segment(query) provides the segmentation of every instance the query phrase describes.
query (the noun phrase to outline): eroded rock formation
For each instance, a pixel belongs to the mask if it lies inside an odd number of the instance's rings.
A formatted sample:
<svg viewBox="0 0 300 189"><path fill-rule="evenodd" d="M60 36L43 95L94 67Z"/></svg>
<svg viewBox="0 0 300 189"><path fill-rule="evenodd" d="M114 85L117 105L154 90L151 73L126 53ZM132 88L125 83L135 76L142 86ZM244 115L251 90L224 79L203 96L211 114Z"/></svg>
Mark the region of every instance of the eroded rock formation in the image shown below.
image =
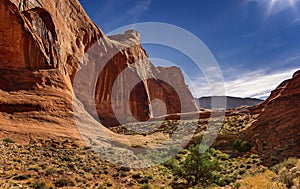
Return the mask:
<svg viewBox="0 0 300 189"><path fill-rule="evenodd" d="M146 120L153 116L153 109L160 109L161 105L151 104L151 100L158 99L166 104L166 110L155 114L159 115L163 113L177 113L197 110L190 92L185 85L181 71L177 68L155 68L148 59L148 55L141 46L139 35L136 31L129 31L119 35L107 37L88 17L77 0L62 1L58 0L0 0L0 7L0 122L1 130L13 133L23 133L24 137L30 138L33 133L75 137L79 138L74 122L73 86L76 95L90 114L101 119L101 122L108 126L117 124L119 119L126 121L133 121L127 116L140 120ZM178 99L183 101L178 105ZM80 107L80 102L74 105ZM124 95L129 98L124 100ZM117 118L115 114L122 116Z"/></svg>
<svg viewBox="0 0 300 189"><path fill-rule="evenodd" d="M145 121L153 117L168 114L197 111L197 109L192 96L185 84L183 76L180 69L175 67L165 68L156 68L148 59L148 55L141 46L140 37L136 31L127 31L122 35L110 36L109 39L105 38L101 38L98 43L95 43L86 53L85 65L77 73L73 83L76 95L85 105L87 109L94 117L98 115L102 123L108 126L112 126L121 123L136 121ZM156 100L162 103L151 103ZM96 104L96 110L93 108Z"/></svg>
<svg viewBox="0 0 300 189"><path fill-rule="evenodd" d="M270 164L275 163L287 157L299 157L300 153L300 106L299 108L300 100L300 71L297 71L292 78L287 80L283 82L273 91L268 99L262 104L263 108L262 112L259 116L257 121L247 130L247 134L249 135L255 150L260 153L265 153L267 161Z"/></svg>

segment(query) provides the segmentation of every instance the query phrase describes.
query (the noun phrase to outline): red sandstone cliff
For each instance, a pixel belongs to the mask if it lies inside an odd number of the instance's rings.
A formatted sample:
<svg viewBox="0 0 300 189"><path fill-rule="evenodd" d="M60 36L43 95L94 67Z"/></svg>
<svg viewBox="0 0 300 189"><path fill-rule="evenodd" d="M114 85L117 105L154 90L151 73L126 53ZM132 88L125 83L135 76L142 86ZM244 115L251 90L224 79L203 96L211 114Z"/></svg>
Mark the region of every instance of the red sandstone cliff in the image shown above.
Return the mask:
<svg viewBox="0 0 300 189"><path fill-rule="evenodd" d="M74 125L74 106L82 108L80 103L73 103L73 85L76 94L88 111L96 106L96 115L93 115L94 111L89 112L94 116L98 116L104 124L109 125L119 123L112 110L112 106L116 106L117 113L125 118L131 113L139 120L147 120L151 115L152 106L150 102L154 99L159 99L167 105L167 113L174 113L197 110L191 94L185 85L181 71L177 68L155 68L148 59L147 53L141 46L138 33L134 31L129 31L122 35L107 37L88 17L77 0L62 1L58 0L0 0L0 7L0 124L1 134L6 136L8 132L17 135L23 133L24 137L30 138L33 133L40 135L52 135L78 137L77 129ZM113 86L117 78L121 78L113 100L111 95ZM132 80L140 81L130 92L129 88ZM178 105L178 98L183 99L184 108ZM177 88L181 89L178 96L173 92ZM125 94L130 97L127 101L121 97ZM127 74L121 74L125 70L129 70ZM83 79L78 82L77 77Z"/></svg>
<svg viewBox="0 0 300 189"><path fill-rule="evenodd" d="M246 131L249 136L250 134L250 139L255 146L255 150L261 153L265 153L266 157L269 161L268 163L274 163L277 161L287 157L291 157L295 156L299 157L300 153L300 83L300 71L297 71L292 78L287 80L283 82L272 92L270 96L261 106L263 105L262 112L259 116L257 121Z"/></svg>

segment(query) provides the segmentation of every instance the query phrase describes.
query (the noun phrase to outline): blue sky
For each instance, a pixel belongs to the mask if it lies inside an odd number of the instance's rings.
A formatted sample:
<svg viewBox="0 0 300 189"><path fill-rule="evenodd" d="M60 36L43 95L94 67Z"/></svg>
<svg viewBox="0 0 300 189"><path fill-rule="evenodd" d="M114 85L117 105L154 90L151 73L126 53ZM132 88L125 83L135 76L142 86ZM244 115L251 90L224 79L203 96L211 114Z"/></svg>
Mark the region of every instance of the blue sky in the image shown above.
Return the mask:
<svg viewBox="0 0 300 189"><path fill-rule="evenodd" d="M269 92L285 79L290 78L295 70L300 68L300 0L199 0L180 1L162 0L97 0L93 1L89 0L79 0L94 22L106 33L125 25L141 22L161 22L175 25L191 32L204 42L214 55L223 73L225 81L226 94L232 96L264 98L268 96ZM171 49L155 45L143 45L150 57L166 59L181 67L190 80L194 81L193 86L191 90L195 96L205 96L210 95L210 91L202 73L196 72L194 68L188 64L190 60L183 55Z"/></svg>

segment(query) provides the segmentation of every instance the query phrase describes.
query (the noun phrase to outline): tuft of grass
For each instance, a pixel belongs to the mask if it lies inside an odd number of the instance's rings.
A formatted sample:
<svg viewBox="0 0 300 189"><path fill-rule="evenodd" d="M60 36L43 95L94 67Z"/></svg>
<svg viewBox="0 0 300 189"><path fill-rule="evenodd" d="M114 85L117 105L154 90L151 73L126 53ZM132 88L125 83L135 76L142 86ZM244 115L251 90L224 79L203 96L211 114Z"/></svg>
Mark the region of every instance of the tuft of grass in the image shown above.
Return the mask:
<svg viewBox="0 0 300 189"><path fill-rule="evenodd" d="M10 143L16 143L10 138L6 138L2 140L5 142Z"/></svg>
<svg viewBox="0 0 300 189"><path fill-rule="evenodd" d="M46 169L45 173L47 176L50 175L57 174L57 170L55 168L51 167L47 169Z"/></svg>
<svg viewBox="0 0 300 189"><path fill-rule="evenodd" d="M61 179L56 180L54 184L55 184L56 187L63 187L70 186L74 186L76 185L76 181L74 180L69 179L65 178L61 178Z"/></svg>
<svg viewBox="0 0 300 189"><path fill-rule="evenodd" d="M32 183L31 187L35 189L54 189L55 187L53 184L53 183L45 181L41 180L43 181L36 181L33 183Z"/></svg>
<svg viewBox="0 0 300 189"><path fill-rule="evenodd" d="M13 180L20 180L18 181L29 179L27 178L31 178L31 175L29 174L23 174L21 175L17 175L13 177Z"/></svg>
<svg viewBox="0 0 300 189"><path fill-rule="evenodd" d="M266 189L275 188L286 189L286 187L284 184L273 181L276 176L277 175L273 172L269 170L267 170L263 173L261 173L253 176L247 177L241 181L239 182L240 186L239 189L254 189L252 188Z"/></svg>
<svg viewBox="0 0 300 189"><path fill-rule="evenodd" d="M148 184L144 184L144 185L139 188L141 189L151 189L151 186Z"/></svg>

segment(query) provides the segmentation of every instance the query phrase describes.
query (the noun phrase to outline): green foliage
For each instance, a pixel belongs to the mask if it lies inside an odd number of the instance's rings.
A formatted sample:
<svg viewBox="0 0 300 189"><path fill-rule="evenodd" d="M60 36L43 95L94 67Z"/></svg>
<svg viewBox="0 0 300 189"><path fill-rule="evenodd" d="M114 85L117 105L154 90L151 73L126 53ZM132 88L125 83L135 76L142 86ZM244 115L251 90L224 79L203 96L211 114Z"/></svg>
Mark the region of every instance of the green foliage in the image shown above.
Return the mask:
<svg viewBox="0 0 300 189"><path fill-rule="evenodd" d="M47 169L46 169L45 173L48 177L48 175L52 175L57 173L57 170L55 168L51 167Z"/></svg>
<svg viewBox="0 0 300 189"><path fill-rule="evenodd" d="M55 180L55 184L54 182L55 186L60 187L71 186L75 186L76 185L76 181L75 180L65 179L67 178L63 178L61 179L60 179L56 181Z"/></svg>
<svg viewBox="0 0 300 189"><path fill-rule="evenodd" d="M130 167L126 167L122 166L121 168L120 166L120 171L129 172L130 172L131 168L130 170Z"/></svg>
<svg viewBox="0 0 300 189"><path fill-rule="evenodd" d="M201 183L207 185L214 183L218 184L220 182L220 176L217 172L221 170L220 164L217 158L214 158L212 153L209 151L202 153L200 153L199 149L200 145L192 145L189 149L190 153L188 154L186 158L181 164L176 164L172 159L170 164L172 169L174 172L175 176L181 177L187 181L189 185L195 185L199 183Z"/></svg>
<svg viewBox="0 0 300 189"><path fill-rule="evenodd" d="M143 178L141 172L138 172L134 174L133 173L132 178L137 179L139 179Z"/></svg>
<svg viewBox="0 0 300 189"><path fill-rule="evenodd" d="M5 142L10 143L15 143L12 139L8 138L6 138L2 140Z"/></svg>
<svg viewBox="0 0 300 189"><path fill-rule="evenodd" d="M280 170L282 170L284 168L288 169L292 169L292 168L297 166L298 159L294 158L290 158L285 160L281 163L276 165L272 168L272 172L273 171L277 174L279 174Z"/></svg>
<svg viewBox="0 0 300 189"><path fill-rule="evenodd" d="M31 187L35 189L53 189L55 188L53 184L45 181L37 181L33 183L32 183Z"/></svg>
<svg viewBox="0 0 300 189"><path fill-rule="evenodd" d="M36 172L38 172L41 168L37 166L33 166L31 167L27 170L32 170Z"/></svg>
<svg viewBox="0 0 300 189"><path fill-rule="evenodd" d="M290 171L294 169L294 172L295 172L300 169L300 162L298 159L294 158L290 158L286 160L279 164L278 164L271 169L273 171L277 174L278 177L277 177L279 181L283 183L289 188L291 188L294 184L294 179L297 178L297 175L292 171ZM298 168L297 166L298 164Z"/></svg>
<svg viewBox="0 0 300 189"><path fill-rule="evenodd" d="M21 175L15 175L17 176L13 177L13 180L25 180L32 177L31 176L30 174L23 174Z"/></svg>
<svg viewBox="0 0 300 189"><path fill-rule="evenodd" d="M151 186L148 184L146 184L142 186L141 185L140 189L151 189Z"/></svg>
<svg viewBox="0 0 300 189"><path fill-rule="evenodd" d="M178 172L179 166L178 161L174 158L172 158L170 159L163 164L174 172Z"/></svg>
<svg viewBox="0 0 300 189"><path fill-rule="evenodd" d="M240 139L236 139L233 143L233 148L239 151L240 152L247 152L247 151L251 150L251 145L246 141L244 141Z"/></svg>

